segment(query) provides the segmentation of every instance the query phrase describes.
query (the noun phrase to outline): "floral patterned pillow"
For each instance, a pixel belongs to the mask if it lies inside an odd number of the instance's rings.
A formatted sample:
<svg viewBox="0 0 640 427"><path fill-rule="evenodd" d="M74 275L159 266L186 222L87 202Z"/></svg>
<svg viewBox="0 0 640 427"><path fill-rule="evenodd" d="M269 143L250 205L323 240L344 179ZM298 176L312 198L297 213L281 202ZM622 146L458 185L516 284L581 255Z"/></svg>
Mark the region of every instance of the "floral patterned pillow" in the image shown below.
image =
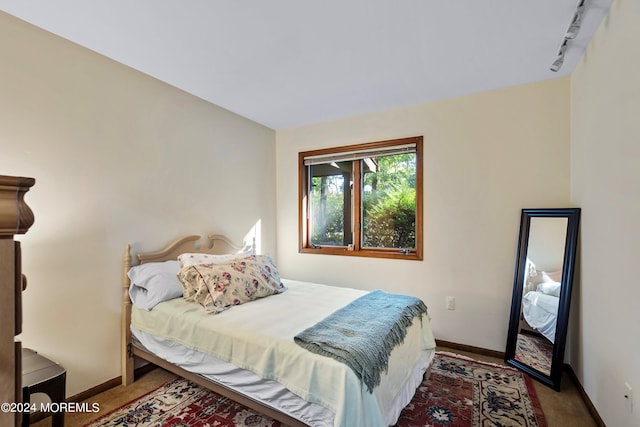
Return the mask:
<svg viewBox="0 0 640 427"><path fill-rule="evenodd" d="M184 289L183 298L188 301L193 301L201 304L206 312L216 314L236 305L242 304L260 298L281 293L287 289L281 280L277 269L272 259L265 255L256 255L217 264L207 264L182 266L178 274L178 278Z"/></svg>
<svg viewBox="0 0 640 427"><path fill-rule="evenodd" d="M182 254L177 258L181 266L199 265L206 264L217 264L235 260L235 259L244 258L252 255L252 253L245 251L240 251L236 253L217 255L202 253L186 253Z"/></svg>

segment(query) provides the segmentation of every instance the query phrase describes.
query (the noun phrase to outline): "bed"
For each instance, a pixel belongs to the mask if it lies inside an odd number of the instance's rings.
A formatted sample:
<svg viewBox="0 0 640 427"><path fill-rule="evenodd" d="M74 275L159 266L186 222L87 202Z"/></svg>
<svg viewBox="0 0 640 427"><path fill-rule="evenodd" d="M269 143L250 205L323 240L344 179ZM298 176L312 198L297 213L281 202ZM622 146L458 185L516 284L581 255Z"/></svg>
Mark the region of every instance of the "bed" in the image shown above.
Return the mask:
<svg viewBox="0 0 640 427"><path fill-rule="evenodd" d="M294 342L301 334L342 308L373 294L360 290L282 279L287 291L237 306L216 315L206 313L201 306L180 297L168 298L149 309L132 305L130 272L132 265L131 247L127 244L123 272L122 356L123 385L134 382L134 363L136 357L159 366L290 426L393 426L402 410L411 400L435 354L435 343L426 312L414 318L401 343L389 354L387 369L381 374L377 385L364 384L347 365L329 357L311 352ZM212 235L199 246L200 236L187 236L176 240L160 251L137 255L138 265L176 260L179 255L186 253L231 254L240 249L224 236Z"/></svg>
<svg viewBox="0 0 640 427"><path fill-rule="evenodd" d="M558 310L559 297L538 291L530 291L523 297L523 315L526 322L536 331L540 333L552 343L554 344Z"/></svg>
<svg viewBox="0 0 640 427"><path fill-rule="evenodd" d="M535 265L531 260L527 259L525 274L522 308L522 313L524 320L533 330L541 334L553 344L555 340L555 336L558 312L558 308L561 285L560 281L562 272L561 270L554 269L554 271L549 272L537 269Z"/></svg>

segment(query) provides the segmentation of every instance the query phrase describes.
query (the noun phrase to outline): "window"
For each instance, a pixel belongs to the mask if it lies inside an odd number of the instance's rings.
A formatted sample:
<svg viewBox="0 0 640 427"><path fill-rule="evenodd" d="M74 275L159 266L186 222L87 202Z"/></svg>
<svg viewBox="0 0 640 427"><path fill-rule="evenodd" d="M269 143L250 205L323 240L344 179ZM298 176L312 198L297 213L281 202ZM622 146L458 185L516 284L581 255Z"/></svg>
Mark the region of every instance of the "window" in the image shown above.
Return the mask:
<svg viewBox="0 0 640 427"><path fill-rule="evenodd" d="M299 222L299 251L305 253L409 259L422 260L422 137L410 138L303 152L299 153L299 183L300 199Z"/></svg>

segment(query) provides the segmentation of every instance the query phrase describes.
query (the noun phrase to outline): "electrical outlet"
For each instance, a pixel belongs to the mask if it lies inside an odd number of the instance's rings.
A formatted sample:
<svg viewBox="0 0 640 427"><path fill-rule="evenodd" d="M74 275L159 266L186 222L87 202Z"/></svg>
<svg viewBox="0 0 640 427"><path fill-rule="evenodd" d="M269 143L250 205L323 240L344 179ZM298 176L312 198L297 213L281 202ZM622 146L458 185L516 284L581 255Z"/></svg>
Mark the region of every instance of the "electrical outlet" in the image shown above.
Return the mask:
<svg viewBox="0 0 640 427"><path fill-rule="evenodd" d="M625 407L626 407L628 412L631 413L633 408L633 394L632 389L628 382L624 382L624 387Z"/></svg>
<svg viewBox="0 0 640 427"><path fill-rule="evenodd" d="M455 297L451 296L447 296L446 299L446 308L449 310L455 310Z"/></svg>

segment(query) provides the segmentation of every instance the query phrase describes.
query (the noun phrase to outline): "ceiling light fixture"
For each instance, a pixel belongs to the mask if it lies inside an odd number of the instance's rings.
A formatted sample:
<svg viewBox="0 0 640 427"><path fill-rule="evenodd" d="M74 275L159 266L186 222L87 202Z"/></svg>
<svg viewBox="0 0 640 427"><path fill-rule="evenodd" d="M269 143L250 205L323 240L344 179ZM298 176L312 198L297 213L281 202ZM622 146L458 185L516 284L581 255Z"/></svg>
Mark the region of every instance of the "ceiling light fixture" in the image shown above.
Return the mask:
<svg viewBox="0 0 640 427"><path fill-rule="evenodd" d="M582 19L585 9L586 0L580 0L577 6L571 22L568 28L558 51L557 57L549 69L552 71L557 73L563 64L568 41L576 38L580 29L582 23Z"/></svg>

